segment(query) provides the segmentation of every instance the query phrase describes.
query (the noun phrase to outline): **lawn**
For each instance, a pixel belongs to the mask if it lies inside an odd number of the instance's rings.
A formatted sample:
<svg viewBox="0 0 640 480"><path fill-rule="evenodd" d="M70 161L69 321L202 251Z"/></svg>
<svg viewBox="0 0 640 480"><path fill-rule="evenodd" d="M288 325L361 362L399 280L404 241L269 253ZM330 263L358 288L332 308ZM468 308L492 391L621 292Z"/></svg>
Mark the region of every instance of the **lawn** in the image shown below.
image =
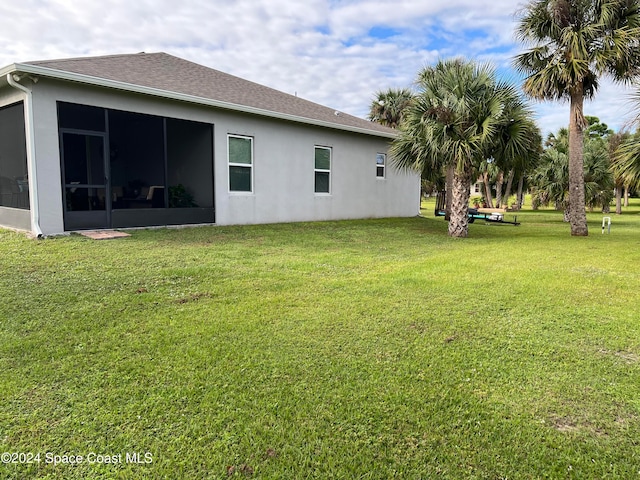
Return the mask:
<svg viewBox="0 0 640 480"><path fill-rule="evenodd" d="M640 200L621 216L612 215L611 234L601 234L602 214L589 214L590 237L572 238L561 214L550 210L518 214L522 226L472 224L468 240L448 239L445 221L426 209L424 218L372 220L235 227L137 230L127 239L96 241L75 235L37 241L0 229L0 453L0 478L95 479L192 479L221 478L299 479L560 478L640 478Z"/></svg>

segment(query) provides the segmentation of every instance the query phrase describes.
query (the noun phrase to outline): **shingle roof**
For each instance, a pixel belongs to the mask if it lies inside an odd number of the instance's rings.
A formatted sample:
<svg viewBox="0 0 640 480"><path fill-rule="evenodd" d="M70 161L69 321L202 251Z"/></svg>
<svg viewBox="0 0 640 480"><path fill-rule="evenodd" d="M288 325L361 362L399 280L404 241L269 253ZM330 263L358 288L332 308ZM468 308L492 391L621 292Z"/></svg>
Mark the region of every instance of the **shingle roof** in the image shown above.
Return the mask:
<svg viewBox="0 0 640 480"><path fill-rule="evenodd" d="M335 110L223 72L164 53L140 53L134 54L38 61L34 61L16 65L16 69L34 66L37 74L89 83L100 84L99 80L108 81L109 86L135 91L141 87L147 93L193 101L231 109L345 130L390 138L395 135L393 130L375 123L340 112L337 116Z"/></svg>

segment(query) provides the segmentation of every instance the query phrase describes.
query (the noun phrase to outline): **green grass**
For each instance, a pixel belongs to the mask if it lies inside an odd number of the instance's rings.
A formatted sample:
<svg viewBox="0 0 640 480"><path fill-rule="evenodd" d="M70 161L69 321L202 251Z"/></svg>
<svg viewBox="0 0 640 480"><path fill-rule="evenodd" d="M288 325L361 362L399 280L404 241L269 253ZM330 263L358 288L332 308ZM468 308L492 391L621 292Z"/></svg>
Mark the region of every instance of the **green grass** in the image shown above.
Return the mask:
<svg viewBox="0 0 640 480"><path fill-rule="evenodd" d="M602 214L589 214L590 237L572 239L560 213L550 210L519 213L520 227L474 223L466 240L448 239L444 219L431 217L431 204L420 218L255 226L133 231L131 238L96 242L76 235L36 241L0 230L0 452L41 453L40 464L0 464L0 478L129 479L280 478L284 479L571 478L640 478L640 202L620 216L613 215L611 235L600 233ZM122 463L83 463L75 466L47 464L47 455L122 455ZM126 463L126 452L150 453L149 464Z"/></svg>

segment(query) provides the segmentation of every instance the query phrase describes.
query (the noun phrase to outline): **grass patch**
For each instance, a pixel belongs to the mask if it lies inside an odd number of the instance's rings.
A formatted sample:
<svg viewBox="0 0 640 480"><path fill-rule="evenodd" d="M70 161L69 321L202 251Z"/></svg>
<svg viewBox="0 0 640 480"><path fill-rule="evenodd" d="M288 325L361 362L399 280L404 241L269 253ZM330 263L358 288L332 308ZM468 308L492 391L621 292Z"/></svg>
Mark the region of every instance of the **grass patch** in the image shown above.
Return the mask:
<svg viewBox="0 0 640 480"><path fill-rule="evenodd" d="M334 478L338 479L441 478L636 478L640 477L640 326L637 309L640 299L640 206L637 202L621 216L613 216L611 235L600 234L602 214L589 214L590 237L572 238L560 212L519 212L520 227L472 224L468 240L448 239L444 219L432 217L429 204L423 218L133 231L129 239L94 241L75 235L36 241L0 230L0 452L41 453L39 464L0 464L0 477L63 479L104 478ZM85 456L80 465L46 463L46 454Z"/></svg>

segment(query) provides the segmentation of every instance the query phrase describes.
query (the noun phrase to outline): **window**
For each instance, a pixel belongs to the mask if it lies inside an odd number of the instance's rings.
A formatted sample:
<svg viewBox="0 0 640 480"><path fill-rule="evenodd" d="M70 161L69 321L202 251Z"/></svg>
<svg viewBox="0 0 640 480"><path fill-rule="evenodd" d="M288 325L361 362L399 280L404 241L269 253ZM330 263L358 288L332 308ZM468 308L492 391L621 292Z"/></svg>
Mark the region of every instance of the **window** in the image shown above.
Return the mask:
<svg viewBox="0 0 640 480"><path fill-rule="evenodd" d="M231 192L252 192L252 178L253 156L253 138L233 135L229 135L228 140L229 178L229 187Z"/></svg>
<svg viewBox="0 0 640 480"><path fill-rule="evenodd" d="M330 193L330 178L331 156L331 148L325 147L321 147L315 146L315 193Z"/></svg>
<svg viewBox="0 0 640 480"><path fill-rule="evenodd" d="M378 153L376 157L376 177L379 178L385 178L386 155L386 154L381 153Z"/></svg>

